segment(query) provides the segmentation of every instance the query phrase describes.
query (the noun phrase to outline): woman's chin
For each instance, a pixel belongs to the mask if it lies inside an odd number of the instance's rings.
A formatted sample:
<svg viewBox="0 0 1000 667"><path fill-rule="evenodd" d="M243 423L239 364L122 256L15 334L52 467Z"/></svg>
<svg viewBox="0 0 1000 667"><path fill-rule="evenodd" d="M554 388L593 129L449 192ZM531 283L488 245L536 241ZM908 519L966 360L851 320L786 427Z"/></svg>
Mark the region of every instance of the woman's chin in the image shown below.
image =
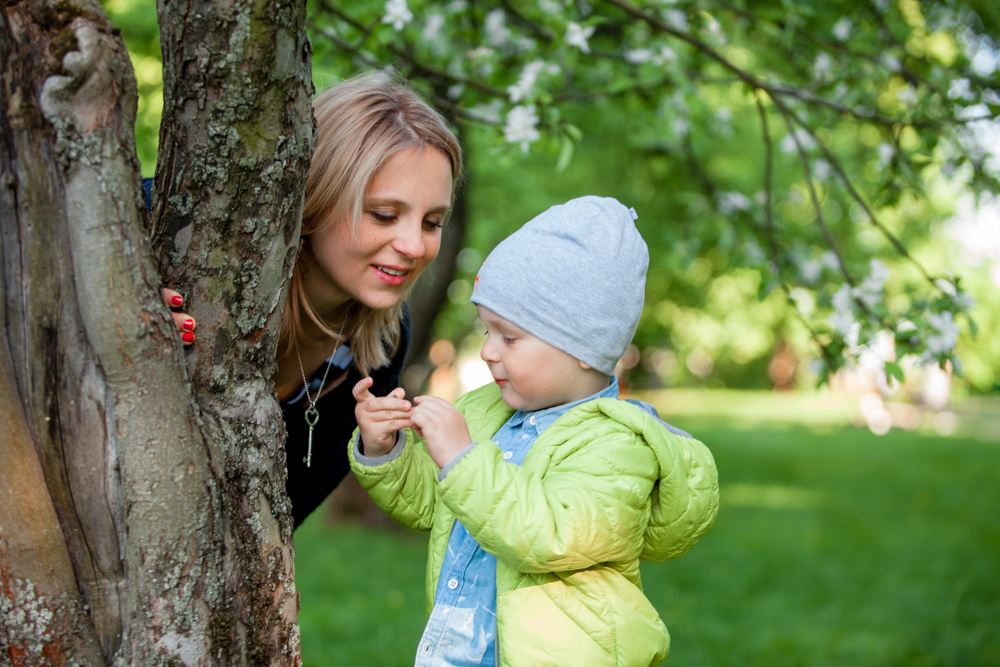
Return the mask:
<svg viewBox="0 0 1000 667"><path fill-rule="evenodd" d="M375 310L384 310L391 309L402 301L406 293L406 289L381 290L372 293L360 295L356 298L360 303L368 308Z"/></svg>

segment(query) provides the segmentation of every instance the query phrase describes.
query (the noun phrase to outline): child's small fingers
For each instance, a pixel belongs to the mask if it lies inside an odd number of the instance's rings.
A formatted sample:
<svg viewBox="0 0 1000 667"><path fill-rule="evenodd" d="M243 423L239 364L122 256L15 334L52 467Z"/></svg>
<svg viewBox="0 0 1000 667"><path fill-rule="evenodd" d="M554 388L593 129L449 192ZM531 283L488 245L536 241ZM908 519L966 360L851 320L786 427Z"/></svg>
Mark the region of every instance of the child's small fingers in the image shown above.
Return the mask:
<svg viewBox="0 0 1000 667"><path fill-rule="evenodd" d="M391 420L386 424L391 428L393 432L397 431L401 429L410 428L413 424L409 418L400 418Z"/></svg>
<svg viewBox="0 0 1000 667"><path fill-rule="evenodd" d="M385 411L404 412L408 414L412 407L411 402L397 398L393 398L391 396L370 399L370 403L373 410Z"/></svg>
<svg viewBox="0 0 1000 667"><path fill-rule="evenodd" d="M376 421L384 423L395 420L404 420L408 422L411 420L411 412L404 410L371 410L373 417Z"/></svg>

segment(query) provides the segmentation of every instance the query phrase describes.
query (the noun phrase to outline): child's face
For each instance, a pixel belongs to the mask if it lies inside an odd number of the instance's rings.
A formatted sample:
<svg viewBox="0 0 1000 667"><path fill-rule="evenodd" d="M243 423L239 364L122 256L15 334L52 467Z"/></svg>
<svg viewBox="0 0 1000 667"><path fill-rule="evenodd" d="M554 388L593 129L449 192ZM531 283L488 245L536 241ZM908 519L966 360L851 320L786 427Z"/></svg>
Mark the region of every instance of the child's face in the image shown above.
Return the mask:
<svg viewBox="0 0 1000 667"><path fill-rule="evenodd" d="M586 397L594 393L594 369L565 352L541 340L483 306L477 306L480 319L486 328L486 340L481 351L481 357L488 365L496 383L500 386L503 400L508 406L517 410L532 411L569 403Z"/></svg>

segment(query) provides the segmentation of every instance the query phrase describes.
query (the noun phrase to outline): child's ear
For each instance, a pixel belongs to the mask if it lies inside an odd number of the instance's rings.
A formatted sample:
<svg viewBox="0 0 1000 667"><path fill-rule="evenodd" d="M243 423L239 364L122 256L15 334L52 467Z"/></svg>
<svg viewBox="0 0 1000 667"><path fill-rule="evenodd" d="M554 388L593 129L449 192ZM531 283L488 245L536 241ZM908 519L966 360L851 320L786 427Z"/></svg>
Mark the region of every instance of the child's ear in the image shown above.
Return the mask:
<svg viewBox="0 0 1000 667"><path fill-rule="evenodd" d="M578 362L583 370L591 370L593 367L585 362L578 360Z"/></svg>

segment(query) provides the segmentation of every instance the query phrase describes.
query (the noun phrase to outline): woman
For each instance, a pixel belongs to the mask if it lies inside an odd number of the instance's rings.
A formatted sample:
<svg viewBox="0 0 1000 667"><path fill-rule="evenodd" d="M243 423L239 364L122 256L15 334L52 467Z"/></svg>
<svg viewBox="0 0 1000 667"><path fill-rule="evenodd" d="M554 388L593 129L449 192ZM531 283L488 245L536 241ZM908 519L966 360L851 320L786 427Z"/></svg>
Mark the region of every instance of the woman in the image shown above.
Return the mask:
<svg viewBox="0 0 1000 667"><path fill-rule="evenodd" d="M346 80L317 97L313 104L317 123L317 141L307 181L299 256L291 278L283 318L274 383L287 425L287 487L296 527L324 500L348 472L347 443L356 425L351 389L363 376L373 378L372 394L385 395L397 387L409 341L409 318L404 302L416 278L438 254L442 232L462 170L461 148L444 120L405 83L390 73L376 72ZM184 313L173 313L187 345L193 342L194 321ZM176 306L177 293L165 289L166 300Z"/></svg>

